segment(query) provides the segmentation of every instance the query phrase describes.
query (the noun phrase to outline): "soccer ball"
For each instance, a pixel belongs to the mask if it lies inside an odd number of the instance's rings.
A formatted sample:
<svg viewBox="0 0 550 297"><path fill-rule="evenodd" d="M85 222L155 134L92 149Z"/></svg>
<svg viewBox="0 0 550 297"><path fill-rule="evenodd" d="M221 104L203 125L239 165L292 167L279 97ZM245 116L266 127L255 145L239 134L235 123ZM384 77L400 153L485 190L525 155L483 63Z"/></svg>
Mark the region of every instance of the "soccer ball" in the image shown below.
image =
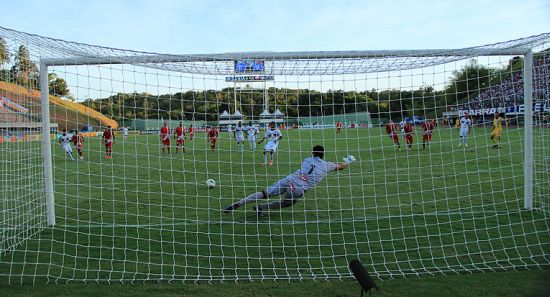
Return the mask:
<svg viewBox="0 0 550 297"><path fill-rule="evenodd" d="M211 179L208 179L206 182L207 187L210 189L214 188L216 184L215 180Z"/></svg>

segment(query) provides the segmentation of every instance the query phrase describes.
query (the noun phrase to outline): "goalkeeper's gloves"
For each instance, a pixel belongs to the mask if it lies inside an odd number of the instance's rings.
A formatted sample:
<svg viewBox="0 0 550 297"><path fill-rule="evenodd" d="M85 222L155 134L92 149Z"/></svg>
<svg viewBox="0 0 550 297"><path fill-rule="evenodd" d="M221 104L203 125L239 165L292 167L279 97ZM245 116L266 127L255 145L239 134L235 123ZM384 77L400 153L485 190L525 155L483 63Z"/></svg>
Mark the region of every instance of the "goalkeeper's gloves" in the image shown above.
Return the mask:
<svg viewBox="0 0 550 297"><path fill-rule="evenodd" d="M350 164L351 163L357 160L356 159L353 155L349 155L343 158L344 163Z"/></svg>

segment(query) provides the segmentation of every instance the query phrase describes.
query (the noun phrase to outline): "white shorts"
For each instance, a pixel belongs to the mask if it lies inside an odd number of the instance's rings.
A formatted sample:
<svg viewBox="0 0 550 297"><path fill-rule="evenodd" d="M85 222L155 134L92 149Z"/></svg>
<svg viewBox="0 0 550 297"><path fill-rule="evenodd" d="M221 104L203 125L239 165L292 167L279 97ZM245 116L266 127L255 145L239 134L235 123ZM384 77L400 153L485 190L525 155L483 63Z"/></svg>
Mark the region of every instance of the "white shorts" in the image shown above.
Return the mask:
<svg viewBox="0 0 550 297"><path fill-rule="evenodd" d="M256 135L252 134L249 134L248 137L248 141L251 142L255 142L256 140Z"/></svg>
<svg viewBox="0 0 550 297"><path fill-rule="evenodd" d="M265 145L265 151L269 151L274 152L277 150L278 144L279 143L275 143L269 142Z"/></svg>
<svg viewBox="0 0 550 297"><path fill-rule="evenodd" d="M68 153L72 153L72 148L70 144L68 145L63 145L63 147L64 151Z"/></svg>
<svg viewBox="0 0 550 297"><path fill-rule="evenodd" d="M244 135L236 135L236 141L239 142L244 142Z"/></svg>
<svg viewBox="0 0 550 297"><path fill-rule="evenodd" d="M460 132L459 132L460 137L467 137L469 132L469 129L465 128L460 128Z"/></svg>

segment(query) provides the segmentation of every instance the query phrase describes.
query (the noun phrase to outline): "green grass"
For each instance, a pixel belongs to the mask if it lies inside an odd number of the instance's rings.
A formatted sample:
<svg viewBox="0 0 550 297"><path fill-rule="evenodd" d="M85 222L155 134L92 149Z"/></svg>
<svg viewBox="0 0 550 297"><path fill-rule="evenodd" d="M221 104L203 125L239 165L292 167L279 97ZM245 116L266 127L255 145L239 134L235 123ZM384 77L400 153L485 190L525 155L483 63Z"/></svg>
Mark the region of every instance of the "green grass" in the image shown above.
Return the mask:
<svg viewBox="0 0 550 297"><path fill-rule="evenodd" d="M2 296L10 297L21 296L29 297L48 296L112 296L123 297L127 296L136 297L157 296L166 297L185 296L202 297L220 296L231 297L269 297L298 296L309 297L324 296L355 297L360 296L360 288L356 281L351 279L327 281L320 280L316 281L308 280L304 281L278 282L267 281L263 282L238 282L187 284L176 283L148 284L94 284L88 285L74 284L68 285L0 286L2 290ZM550 274L546 271L523 271L515 272L481 273L435 277L378 280L377 285L382 289L378 292L374 290L373 296L389 297L412 296L435 297L446 296L475 297L479 296L490 297L512 296L535 297L548 296L549 292Z"/></svg>
<svg viewBox="0 0 550 297"><path fill-rule="evenodd" d="M471 149L457 149L457 129L439 129L429 150L422 150L417 134L414 149L397 152L380 128L369 129L349 129L337 137L332 130L304 130L284 131L285 139L281 142L274 166L261 167L261 146L255 151L236 152L235 144L223 133L216 152L209 150L203 134L192 142L186 141L190 151L184 156L160 156L157 136L131 136L124 142L117 138L114 159L104 159L99 139L89 139L85 144L85 161L69 162L58 145L53 145L57 226L42 229L15 249L0 256L0 283L55 283L164 281L215 281L215 285L205 291L225 288L219 280L279 280L334 280L312 296L321 295L332 286L338 288L332 296L355 296L341 287L337 279L344 278L346 287L351 287L347 263L357 257L377 279L437 276L434 283L447 283L448 275L469 272L549 269L550 234L548 222L549 192L548 153L550 130L536 130L535 137L536 184L534 194L536 211L523 211L523 135L520 129L506 129L501 150L492 149L488 129L474 129L470 141ZM258 219L248 206L228 215L219 211L226 205L266 186L296 170L314 144L323 144L327 150L325 159L336 162L349 153L359 158L349 169L331 175L292 208L272 213ZM203 183L208 178L214 178L218 184L214 190L208 190ZM156 289L146 286L143 293ZM28 190L29 197L39 190ZM300 289L301 283L289 287ZM268 281L265 289L274 285Z"/></svg>

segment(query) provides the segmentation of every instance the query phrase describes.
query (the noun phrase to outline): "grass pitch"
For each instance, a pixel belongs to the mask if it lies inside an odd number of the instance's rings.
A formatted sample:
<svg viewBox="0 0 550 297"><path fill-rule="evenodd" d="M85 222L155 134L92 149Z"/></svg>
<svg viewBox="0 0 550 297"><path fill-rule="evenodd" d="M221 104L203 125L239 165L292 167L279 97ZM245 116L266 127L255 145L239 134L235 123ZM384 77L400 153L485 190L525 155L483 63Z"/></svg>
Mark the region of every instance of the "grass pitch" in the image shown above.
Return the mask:
<svg viewBox="0 0 550 297"><path fill-rule="evenodd" d="M69 161L57 143L53 145L56 215L57 226L43 230L0 257L0 278L3 283L46 283L175 281L180 282L232 280L320 280L352 277L346 265L352 258L359 258L372 275L379 278L457 274L469 272L548 268L550 243L548 220L548 153L550 130L535 130L535 211L523 211L523 130L513 128L505 130L502 149L492 149L488 129L480 128L472 130L469 149L457 148L458 130L442 128L437 130L429 149L422 150L420 135L416 135L413 149L397 151L381 128L367 129L347 129L337 136L333 130L285 130L273 166L262 167L261 144L256 150L239 152L227 133L222 133L217 151L211 151L203 133L187 143L186 155L161 155L158 135L120 137L116 140L113 159L106 159L99 139L85 139L85 160ZM348 169L331 175L293 207L257 218L248 205L228 215L222 212L223 207L267 186L299 168L300 163L317 143L325 145L325 159L336 162L349 153L359 160ZM216 179L217 187L210 190L204 185L207 178Z"/></svg>

